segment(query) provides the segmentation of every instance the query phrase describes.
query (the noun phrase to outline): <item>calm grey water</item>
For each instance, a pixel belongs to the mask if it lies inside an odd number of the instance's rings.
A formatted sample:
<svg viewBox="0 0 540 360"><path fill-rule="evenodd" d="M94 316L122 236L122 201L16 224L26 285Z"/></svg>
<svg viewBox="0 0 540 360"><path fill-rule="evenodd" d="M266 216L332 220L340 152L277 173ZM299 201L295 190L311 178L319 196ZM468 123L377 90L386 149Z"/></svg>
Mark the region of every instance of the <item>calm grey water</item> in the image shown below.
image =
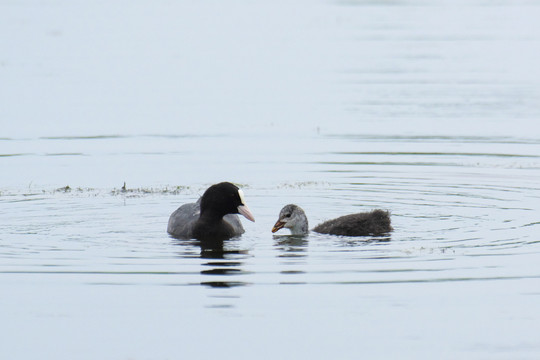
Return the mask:
<svg viewBox="0 0 540 360"><path fill-rule="evenodd" d="M0 358L13 359L174 359L182 358L293 359L390 359L538 359L540 355L540 69L540 4L534 1L405 1L149 2L144 1L60 2L7 1L0 4L0 155ZM226 179L241 185L257 222L244 221L245 235L227 242L221 251L203 250L196 242L175 240L166 234L167 217L182 203L194 201L209 185ZM301 238L270 233L282 205L296 202L306 210L311 226L335 216L378 208L391 210L394 232L385 238L351 238L314 234Z"/></svg>

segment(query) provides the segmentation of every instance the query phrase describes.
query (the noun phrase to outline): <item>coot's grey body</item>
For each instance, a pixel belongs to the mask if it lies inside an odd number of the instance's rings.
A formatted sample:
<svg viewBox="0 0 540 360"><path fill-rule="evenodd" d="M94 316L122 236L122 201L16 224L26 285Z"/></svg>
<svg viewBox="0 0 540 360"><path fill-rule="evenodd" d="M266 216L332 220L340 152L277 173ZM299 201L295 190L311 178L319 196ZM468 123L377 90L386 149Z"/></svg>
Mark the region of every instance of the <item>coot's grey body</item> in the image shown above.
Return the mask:
<svg viewBox="0 0 540 360"><path fill-rule="evenodd" d="M244 229L237 215L233 214L241 214L253 222L254 218L246 204L241 190L233 184L227 182L223 182L212 186L206 190L202 197L195 203L184 204L171 214L168 224L167 231L172 235L176 237L188 239L194 238L201 240L225 240L244 233Z"/></svg>
<svg viewBox="0 0 540 360"><path fill-rule="evenodd" d="M176 237L186 239L190 239L194 238L193 234L193 230L195 223L200 217L200 205L201 199L200 197L196 203L189 203L182 205L176 210L171 215L168 222L168 227L167 229L168 233ZM232 233L230 237L238 236L244 233L245 231L237 214L228 214L223 217L223 220L229 224L232 228Z"/></svg>
<svg viewBox="0 0 540 360"><path fill-rule="evenodd" d="M312 231L324 234L351 236L378 236L386 234L392 231L390 216L389 212L378 209L368 212L346 215L335 219L329 220L315 227ZM293 235L300 235L308 233L308 221L304 211L298 205L290 204L284 207L280 212L279 218L272 230L273 233L284 227L289 229Z"/></svg>

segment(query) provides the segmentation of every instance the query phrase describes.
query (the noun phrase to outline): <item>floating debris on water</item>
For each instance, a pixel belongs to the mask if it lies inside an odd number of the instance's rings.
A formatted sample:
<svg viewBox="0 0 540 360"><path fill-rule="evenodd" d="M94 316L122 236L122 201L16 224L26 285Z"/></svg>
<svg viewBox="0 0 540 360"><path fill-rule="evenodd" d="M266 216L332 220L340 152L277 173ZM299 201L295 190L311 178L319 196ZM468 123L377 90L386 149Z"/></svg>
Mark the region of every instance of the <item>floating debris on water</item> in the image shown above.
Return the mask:
<svg viewBox="0 0 540 360"><path fill-rule="evenodd" d="M285 183L278 185L278 188L283 189L298 189L308 187L327 186L331 183L326 182L312 181L303 181L301 182Z"/></svg>
<svg viewBox="0 0 540 360"><path fill-rule="evenodd" d="M190 188L187 186L174 186L172 187L166 186L162 188L135 188L131 189L126 187L126 183L125 181L120 189L113 189L111 192L112 195L130 194L130 196L138 196L148 194L167 194L176 195Z"/></svg>
<svg viewBox="0 0 540 360"><path fill-rule="evenodd" d="M71 192L72 189L71 189L69 185L64 186L66 187L62 187L55 190L55 192L65 192L63 193Z"/></svg>
<svg viewBox="0 0 540 360"><path fill-rule="evenodd" d="M181 186L183 185L143 188L128 188L125 182L120 189L115 188L111 189L102 188L102 189L79 187L74 187L67 185L59 188L49 189L41 189L29 188L21 191L6 189L0 189L0 196L4 197L13 196L21 196L28 197L48 194L53 195L78 196L100 196L109 195L116 196L121 195L131 197L139 197L147 195L177 195L181 193L191 192L193 190L188 186Z"/></svg>

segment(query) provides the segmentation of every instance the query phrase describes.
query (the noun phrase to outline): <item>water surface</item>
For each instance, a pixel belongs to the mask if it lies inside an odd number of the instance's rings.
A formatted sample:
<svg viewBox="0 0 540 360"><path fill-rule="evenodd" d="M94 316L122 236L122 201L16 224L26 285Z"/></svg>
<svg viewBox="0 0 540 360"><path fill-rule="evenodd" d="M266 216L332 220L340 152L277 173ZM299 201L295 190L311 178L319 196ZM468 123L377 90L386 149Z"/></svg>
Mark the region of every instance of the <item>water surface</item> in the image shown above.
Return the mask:
<svg viewBox="0 0 540 360"><path fill-rule="evenodd" d="M13 35L1 40L0 89L2 94L0 146L0 280L3 290L0 299L0 355L15 359L69 359L274 358L535 359L540 355L540 268L540 154L538 45L540 8L533 2L385 2L353 1L250 4L243 1L212 2L213 8L193 3L73 4L62 2L2 4L0 28ZM226 179L241 186L257 222L243 222L247 233L214 249L167 236L168 215L183 203L195 201L209 185ZM384 237L339 237L311 233L303 238L270 231L282 206L292 202L304 207L312 227L335 216L378 208L391 210L394 232Z"/></svg>

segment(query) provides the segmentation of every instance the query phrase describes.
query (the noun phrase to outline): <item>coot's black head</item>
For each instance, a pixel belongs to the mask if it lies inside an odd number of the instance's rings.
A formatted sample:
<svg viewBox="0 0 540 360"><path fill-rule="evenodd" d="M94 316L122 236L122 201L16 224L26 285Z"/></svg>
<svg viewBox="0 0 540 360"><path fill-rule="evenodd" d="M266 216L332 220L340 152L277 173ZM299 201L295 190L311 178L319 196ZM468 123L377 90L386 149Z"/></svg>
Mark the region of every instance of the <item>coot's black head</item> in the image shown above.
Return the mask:
<svg viewBox="0 0 540 360"><path fill-rule="evenodd" d="M242 190L233 184L228 182L224 182L213 185L206 190L202 197L200 206L201 216L209 216L222 217L228 214L240 214L247 218L248 220L255 221L251 212L245 202Z"/></svg>

